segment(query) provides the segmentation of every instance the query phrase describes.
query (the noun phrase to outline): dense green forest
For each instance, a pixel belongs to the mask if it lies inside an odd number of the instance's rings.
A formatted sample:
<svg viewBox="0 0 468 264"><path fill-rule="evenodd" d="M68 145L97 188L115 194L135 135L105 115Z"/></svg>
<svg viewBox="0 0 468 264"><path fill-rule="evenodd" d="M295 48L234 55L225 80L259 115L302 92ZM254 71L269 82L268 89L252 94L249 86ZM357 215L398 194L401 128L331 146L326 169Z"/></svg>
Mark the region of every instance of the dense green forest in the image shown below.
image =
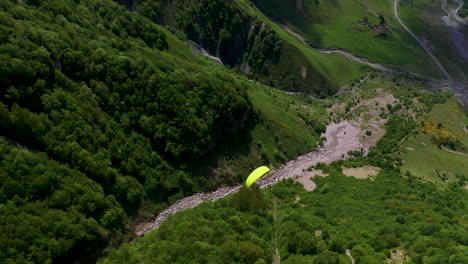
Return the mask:
<svg viewBox="0 0 468 264"><path fill-rule="evenodd" d="M110 241L120 243L126 222L125 216L137 213L143 200L148 202L147 208L165 201L173 195L182 196L199 187L193 178L166 163L182 158L192 159L208 151L217 134L228 130L235 134L243 126L234 120L251 119L251 106L246 97L246 89L221 72L196 71L190 63L183 65L173 52L164 54L160 51L185 47L171 41L178 46L169 47L168 33L145 18L132 13L112 1L30 1L26 3L1 1L0 77L0 110L2 135L32 150L44 152L59 163L52 162L43 154L29 154L23 159L18 149L2 149L2 184L0 202L7 205L6 213L1 216L2 250L1 261L23 261L40 262L92 257ZM26 222L29 216L32 221L23 232L22 226L12 227L18 210L22 212L21 218ZM34 221L44 221L44 227L35 225ZM70 227L59 223L71 220ZM15 165L24 169L24 176Z"/></svg>
<svg viewBox="0 0 468 264"><path fill-rule="evenodd" d="M386 126L387 132L367 157L360 157L337 161L329 165L319 163L314 167L326 173L326 177L314 176L318 187L312 192L305 191L303 186L290 179L262 190L244 188L238 193L213 203L204 203L199 207L181 212L171 217L157 230L136 241L111 252L101 263L133 263L138 262L171 263L272 263L279 253L282 263L320 264L324 263L337 264L351 263L350 254L358 264L365 263L432 263L466 263L468 259L467 205L468 194L464 188L467 179L463 176L442 190L431 183L424 183L410 174L400 172L401 160L397 154L399 142L406 136L415 132L415 123L411 118L392 114ZM375 178L357 179L343 175L343 168L359 167L364 165L376 166L382 169ZM431 96L426 101L426 105L445 100L443 96L437 97Z"/></svg>
<svg viewBox="0 0 468 264"><path fill-rule="evenodd" d="M159 230L151 233L132 244L124 245L101 263L132 263L141 262L164 263L272 263L277 247L280 251L282 263L351 263L351 259L344 254L348 248L357 263L383 263L398 251L404 251L409 260L403 263L467 263L468 235L466 228L467 192L455 184L448 189L440 190L431 184L423 183L411 176L403 177L396 171L385 169L373 180L360 180L341 174L342 163L336 163L328 167L321 166L331 176L315 178L318 188L313 192L306 192L301 185L290 180L277 184L260 193L268 204L267 208L259 210L257 206L238 206L243 201L251 201L255 193L247 193L248 199L236 199L236 195L213 203L205 203L197 208L182 212L171 218L161 226Z"/></svg>
<svg viewBox="0 0 468 264"><path fill-rule="evenodd" d="M113 1L82 0L30 1L0 1L0 209L0 263L61 263L76 260L93 263L106 249L130 239L128 221L143 217L150 218L169 204L184 196L242 180L242 173L213 174L219 158L226 154L223 163L243 155L231 168L248 171L259 162L277 164L315 147L326 118L300 114L302 110L294 110L285 121L268 112L295 105L296 99L278 103L284 95L267 93L264 87L250 82L224 67L195 53L192 42L179 30L158 25L138 12L133 12ZM257 41L248 48L266 52L275 46ZM265 29L262 39L275 39L274 34ZM279 141L274 138L287 133L289 138ZM294 132L284 125L293 123ZM268 150L275 155L263 155Z"/></svg>
<svg viewBox="0 0 468 264"><path fill-rule="evenodd" d="M319 54L256 13L251 1L197 0L0 0L0 263L93 263L99 260L105 263L271 263L277 249L284 263L351 263L344 250L349 248L358 263L383 263L397 248L409 253L414 263L463 263L467 258L466 204L468 194L460 188L467 179L461 176L444 190L419 181L408 172L400 172L403 161L396 153L401 142L410 135L417 133L418 123L409 115L400 114L402 105L390 107L385 135L365 158L360 150L353 153L354 159L316 167L328 173L329 177L314 179L319 187L313 192L306 192L296 183L287 181L263 190L243 189L237 194L173 216L157 230L131 244L124 244L133 240L132 226L150 219L177 200L192 194L242 182L249 171L262 164L272 168L318 147L324 141L320 136L330 121L332 102L301 95L292 96L279 90L302 92L324 98L336 92L342 85L348 88L362 82L360 76L365 70L367 78L378 78L379 74L339 56ZM398 95L408 109L414 97L429 111L433 104L445 102L449 94L436 95L409 91ZM342 167L370 165L383 169L374 181L344 177ZM199 54L202 48L223 60L224 66ZM449 146L443 141L439 147Z"/></svg>

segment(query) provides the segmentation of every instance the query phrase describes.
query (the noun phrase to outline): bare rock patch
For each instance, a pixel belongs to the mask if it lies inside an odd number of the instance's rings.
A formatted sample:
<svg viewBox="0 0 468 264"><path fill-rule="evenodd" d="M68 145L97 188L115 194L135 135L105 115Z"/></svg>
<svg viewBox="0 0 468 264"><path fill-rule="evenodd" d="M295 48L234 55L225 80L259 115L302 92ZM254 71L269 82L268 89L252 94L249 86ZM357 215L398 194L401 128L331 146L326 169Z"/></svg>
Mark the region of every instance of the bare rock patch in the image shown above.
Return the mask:
<svg viewBox="0 0 468 264"><path fill-rule="evenodd" d="M354 177L360 179L365 179L369 178L373 179L380 171L381 169L377 167L369 166L361 166L363 167L353 168L349 168L343 167L343 174L350 177Z"/></svg>

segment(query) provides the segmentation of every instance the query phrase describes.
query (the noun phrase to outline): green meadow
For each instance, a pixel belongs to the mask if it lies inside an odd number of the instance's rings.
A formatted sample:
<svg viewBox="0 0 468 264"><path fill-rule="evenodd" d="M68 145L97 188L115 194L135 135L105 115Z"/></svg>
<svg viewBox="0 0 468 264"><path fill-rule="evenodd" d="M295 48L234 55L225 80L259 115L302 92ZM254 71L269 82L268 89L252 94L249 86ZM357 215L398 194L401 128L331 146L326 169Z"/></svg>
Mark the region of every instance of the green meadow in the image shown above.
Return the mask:
<svg viewBox="0 0 468 264"><path fill-rule="evenodd" d="M256 18L272 28L279 36L282 40L287 42L292 46L290 51L285 56L292 64L303 63L303 64L307 63L311 65L319 72L325 76L327 80L335 84L342 85L355 80L358 79L367 68L359 63L350 60L340 55L335 54L331 55L322 54L312 49L308 46L304 44L294 36L287 32L280 26L274 22L249 1L245 0L235 0L243 10L251 16ZM272 73L272 76L281 74L281 69L276 73Z"/></svg>
<svg viewBox="0 0 468 264"><path fill-rule="evenodd" d="M430 135L420 132L416 135L409 137L402 145L400 149L402 153L401 157L404 161L402 168L402 172L406 173L406 171L419 178L440 184L445 185L446 181L453 181L457 179L456 175L467 177L468 165L468 136L464 129L468 120L467 116L462 111L456 100L453 98L442 104L438 104L434 105L432 110L423 120L427 122L427 120L434 120L436 124L439 123L448 128L450 132L464 135L461 141L465 148L457 153L450 152L445 148L440 148L432 142Z"/></svg>
<svg viewBox="0 0 468 264"><path fill-rule="evenodd" d="M303 11L298 11L295 1L288 1L275 0L271 1L260 1L267 14L278 19L303 36L313 47L324 48L334 47L346 49L357 55L376 62L393 65L399 65L426 74L433 74L435 69L416 42L404 30L394 18L391 2L383 0L373 1L349 1L345 0L327 1L303 0ZM385 36L377 34L378 32L363 24L363 20L374 25L382 24L381 15L390 31Z"/></svg>

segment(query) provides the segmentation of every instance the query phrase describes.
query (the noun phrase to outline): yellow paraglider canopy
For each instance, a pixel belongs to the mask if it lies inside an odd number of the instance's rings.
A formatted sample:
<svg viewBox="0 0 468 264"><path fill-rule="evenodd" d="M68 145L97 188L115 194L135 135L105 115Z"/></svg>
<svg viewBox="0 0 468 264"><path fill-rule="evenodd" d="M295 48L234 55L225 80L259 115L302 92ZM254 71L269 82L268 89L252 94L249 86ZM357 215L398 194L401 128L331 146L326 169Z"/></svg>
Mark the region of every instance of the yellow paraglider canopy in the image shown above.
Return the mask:
<svg viewBox="0 0 468 264"><path fill-rule="evenodd" d="M266 166L261 166L253 171L248 177L246 181L246 187L249 187L256 181L266 173L270 171L270 169Z"/></svg>

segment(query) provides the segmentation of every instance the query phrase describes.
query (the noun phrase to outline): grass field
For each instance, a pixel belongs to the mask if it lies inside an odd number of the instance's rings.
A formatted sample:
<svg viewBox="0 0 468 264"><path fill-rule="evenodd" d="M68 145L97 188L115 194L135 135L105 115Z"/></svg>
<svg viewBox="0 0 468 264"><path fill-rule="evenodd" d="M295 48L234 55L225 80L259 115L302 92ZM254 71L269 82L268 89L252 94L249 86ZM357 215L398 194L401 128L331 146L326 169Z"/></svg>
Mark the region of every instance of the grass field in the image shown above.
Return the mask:
<svg viewBox="0 0 468 264"><path fill-rule="evenodd" d="M319 136L306 122L301 116L307 116L315 120L324 125L328 123L328 115L325 109L317 103L315 106L301 101L298 97L295 97L278 92L266 87L257 87L259 88L249 90L249 96L256 110L263 118L262 123L254 128L252 132L252 138L256 139L255 143L261 142L262 150L266 151L269 155L273 154L277 148L290 158L314 149L318 140ZM265 135L271 135L266 138Z"/></svg>
<svg viewBox="0 0 468 264"><path fill-rule="evenodd" d="M357 55L383 64L400 65L425 74L434 74L436 70L422 50L412 38L405 32L394 18L392 8L391 1L383 0L362 0L358 1L344 0L329 1L303 0L303 10L299 11L295 1L270 0L272 1L261 0L260 2L267 14L279 19L301 35L314 46L323 48L336 47L347 49ZM376 25L380 24L380 14L384 17L390 31L387 37L378 36L377 32L357 22L367 19L369 23Z"/></svg>
<svg viewBox="0 0 468 264"><path fill-rule="evenodd" d="M424 120L434 120L441 123L453 133L462 133L464 136L462 141L465 147L465 153L455 154L457 153L451 153L444 149L438 148L431 140L431 135L421 133L411 137L401 145L402 156L401 156L404 161L402 168L402 173L408 171L417 177L440 184L444 184L445 174L448 181L452 181L456 179L455 175L463 175L468 176L468 157L466 154L468 147L468 135L464 130L465 123L468 119L459 106L456 100L453 97L444 104L440 104L434 105L433 109Z"/></svg>
<svg viewBox="0 0 468 264"><path fill-rule="evenodd" d="M340 55L328 55L322 54L312 49L298 40L297 38L288 33L282 28L265 15L249 1L245 0L235 0L243 10L251 16L256 18L272 28L284 42L285 41L295 49L291 49L290 54L285 55L293 58L289 60L295 63L298 61L305 60L319 72L329 81L337 85L342 85L351 81L358 79L367 68ZM289 66L294 67L294 64Z"/></svg>

